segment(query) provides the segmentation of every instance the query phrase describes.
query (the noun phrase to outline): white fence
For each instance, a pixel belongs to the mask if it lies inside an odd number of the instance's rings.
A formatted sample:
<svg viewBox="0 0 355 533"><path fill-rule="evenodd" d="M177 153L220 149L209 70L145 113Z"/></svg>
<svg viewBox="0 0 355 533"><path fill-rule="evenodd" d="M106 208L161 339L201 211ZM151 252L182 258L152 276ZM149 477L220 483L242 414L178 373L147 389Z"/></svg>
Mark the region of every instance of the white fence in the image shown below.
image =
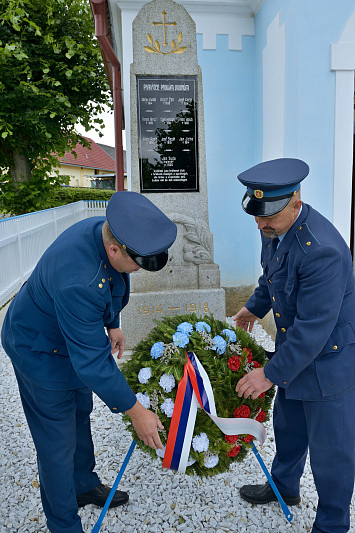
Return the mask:
<svg viewBox="0 0 355 533"><path fill-rule="evenodd" d="M26 281L43 253L59 234L76 222L88 217L105 215L108 201L81 201L63 206L0 220L0 308L17 293L22 284Z"/></svg>

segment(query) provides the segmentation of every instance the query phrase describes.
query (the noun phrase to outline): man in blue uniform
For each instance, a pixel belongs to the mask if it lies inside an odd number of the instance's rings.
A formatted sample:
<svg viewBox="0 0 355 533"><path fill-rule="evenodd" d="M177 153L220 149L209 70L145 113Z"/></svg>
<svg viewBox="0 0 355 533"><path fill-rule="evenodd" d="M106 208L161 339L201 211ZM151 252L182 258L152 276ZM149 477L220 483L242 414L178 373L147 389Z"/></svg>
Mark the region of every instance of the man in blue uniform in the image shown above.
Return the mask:
<svg viewBox="0 0 355 533"><path fill-rule="evenodd" d="M310 462L319 500L312 533L343 533L350 530L350 506L354 482L355 442L355 425L353 420L355 405L355 300L353 266L350 251L340 234L328 220L300 199L300 183L308 174L308 166L299 159L280 159L264 162L240 174L237 178L248 187L241 204L245 212L253 216L261 233L262 244L261 261L263 272L254 293L243 308L234 317L237 326L250 331L256 319L264 317L269 310L273 312L277 329L274 353L264 368L255 369L242 378L236 386L239 396L256 398L274 384L278 386L273 415L276 450L271 472L277 487L288 505L300 504L300 481L309 449ZM265 504L277 499L267 482L265 485L246 485L240 488L241 497L252 504Z"/></svg>
<svg viewBox="0 0 355 533"><path fill-rule="evenodd" d="M101 484L94 470L95 460L90 428L90 414L92 410L92 390L102 399L113 413L126 412L130 417L138 435L145 443L155 449L163 447L157 431L164 428L155 413L147 410L139 403L117 366L112 355L118 351L118 358L123 354L125 339L119 325L119 314L129 299L129 274L141 268L155 272L164 267L168 258L168 249L176 238L176 225L144 196L133 192L116 192L107 206L106 217L92 217L75 224L61 234L43 255L32 274L12 302L6 315L1 334L2 344L13 364L25 413L37 452L41 496L49 530L53 533L82 533L82 527L77 508L90 503L103 506L111 489ZM128 501L128 494L117 490L110 506L122 505Z"/></svg>

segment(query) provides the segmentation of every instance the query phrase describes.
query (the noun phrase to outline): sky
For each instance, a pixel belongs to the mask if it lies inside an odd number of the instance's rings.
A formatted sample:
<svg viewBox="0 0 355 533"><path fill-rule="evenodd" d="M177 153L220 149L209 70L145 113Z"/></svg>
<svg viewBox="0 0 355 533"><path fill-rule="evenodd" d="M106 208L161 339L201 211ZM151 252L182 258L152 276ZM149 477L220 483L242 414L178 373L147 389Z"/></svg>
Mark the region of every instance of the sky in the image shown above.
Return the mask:
<svg viewBox="0 0 355 533"><path fill-rule="evenodd" d="M77 125L77 129L79 133L87 137L91 138L94 142L107 145L113 147L115 146L114 131L114 125L113 112L109 112L107 111L100 115L104 122L105 127L102 129L103 137L99 137L99 134L94 130L89 130L87 133L81 125ZM123 149L126 149L126 144L125 133L123 130L123 137L122 139Z"/></svg>

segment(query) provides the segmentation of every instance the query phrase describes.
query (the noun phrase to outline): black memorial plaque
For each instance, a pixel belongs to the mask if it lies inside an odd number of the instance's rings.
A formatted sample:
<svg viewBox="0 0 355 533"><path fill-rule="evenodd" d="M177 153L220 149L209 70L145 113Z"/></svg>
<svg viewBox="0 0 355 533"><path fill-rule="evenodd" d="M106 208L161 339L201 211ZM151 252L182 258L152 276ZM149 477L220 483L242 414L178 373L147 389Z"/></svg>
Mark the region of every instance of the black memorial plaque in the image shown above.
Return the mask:
<svg viewBox="0 0 355 533"><path fill-rule="evenodd" d="M137 76L138 122L140 185L142 193L157 192L191 192L199 190L198 177L198 146L197 123L197 76Z"/></svg>

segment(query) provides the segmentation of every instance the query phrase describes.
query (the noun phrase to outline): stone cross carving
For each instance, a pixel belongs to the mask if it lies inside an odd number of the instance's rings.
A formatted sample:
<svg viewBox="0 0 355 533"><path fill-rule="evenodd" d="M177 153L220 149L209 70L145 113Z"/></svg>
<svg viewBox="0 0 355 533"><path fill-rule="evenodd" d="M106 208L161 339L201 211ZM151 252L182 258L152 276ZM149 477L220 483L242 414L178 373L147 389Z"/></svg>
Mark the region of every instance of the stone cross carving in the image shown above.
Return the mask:
<svg viewBox="0 0 355 533"><path fill-rule="evenodd" d="M166 38L166 26L176 26L176 22L165 22L165 17L167 13L164 11L162 12L163 18L163 22L152 22L153 26L157 26L161 25L163 26L163 30L164 40L163 45L165 46L167 45Z"/></svg>

